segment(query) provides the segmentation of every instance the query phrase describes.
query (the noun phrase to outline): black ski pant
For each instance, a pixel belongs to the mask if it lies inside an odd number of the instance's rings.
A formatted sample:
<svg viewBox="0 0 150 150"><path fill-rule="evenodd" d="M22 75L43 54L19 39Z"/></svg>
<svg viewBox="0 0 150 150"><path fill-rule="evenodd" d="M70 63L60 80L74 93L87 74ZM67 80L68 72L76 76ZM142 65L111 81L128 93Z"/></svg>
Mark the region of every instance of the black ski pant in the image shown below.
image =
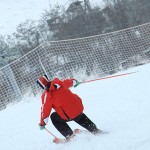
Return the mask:
<svg viewBox="0 0 150 150"><path fill-rule="evenodd" d="M97 130L98 130L95 124L83 113L82 113L75 118L71 120L69 120L67 121L61 118L60 117L56 112L53 112L51 115L51 119L53 124L58 131L65 137L68 137L72 135L73 133L72 129L71 129L67 123L67 122L72 121L74 121L80 125L84 128L88 130L89 132L93 132Z"/></svg>

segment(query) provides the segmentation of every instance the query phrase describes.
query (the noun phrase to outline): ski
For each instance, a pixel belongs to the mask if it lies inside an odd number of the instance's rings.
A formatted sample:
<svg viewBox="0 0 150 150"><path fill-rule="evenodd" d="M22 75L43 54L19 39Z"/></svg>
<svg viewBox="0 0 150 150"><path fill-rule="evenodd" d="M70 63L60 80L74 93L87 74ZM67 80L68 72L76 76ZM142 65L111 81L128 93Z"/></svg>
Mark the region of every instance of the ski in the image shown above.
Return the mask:
<svg viewBox="0 0 150 150"><path fill-rule="evenodd" d="M76 135L77 134L78 134L84 131L84 132L88 132L89 131L79 129L75 129L73 132L73 133L72 137L68 138L69 139L63 138L54 138L53 141L55 144L62 144L70 142Z"/></svg>
<svg viewBox="0 0 150 150"><path fill-rule="evenodd" d="M64 138L54 138L53 141L55 144L62 144L67 143L73 140L76 136L77 135L81 133L91 133L89 131L82 129L75 129L73 132L75 133L69 138L68 139ZM95 135L108 134L108 132L100 130L100 132L98 133L93 134Z"/></svg>

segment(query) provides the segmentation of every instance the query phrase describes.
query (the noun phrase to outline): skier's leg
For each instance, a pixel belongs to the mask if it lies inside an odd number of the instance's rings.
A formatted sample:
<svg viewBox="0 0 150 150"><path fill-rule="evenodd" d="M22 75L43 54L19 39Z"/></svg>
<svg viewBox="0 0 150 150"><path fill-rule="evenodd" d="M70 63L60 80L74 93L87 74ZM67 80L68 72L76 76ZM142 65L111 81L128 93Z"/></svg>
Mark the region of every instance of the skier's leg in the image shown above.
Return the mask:
<svg viewBox="0 0 150 150"><path fill-rule="evenodd" d="M85 128L92 133L96 133L102 131L100 130L99 130L93 122L83 113L82 113L74 119L73 120L80 125Z"/></svg>
<svg viewBox="0 0 150 150"><path fill-rule="evenodd" d="M68 137L70 137L73 133L72 129L70 128L66 122L68 121L64 120L61 118L59 116L56 112L53 112L51 115L51 119L53 124L56 128L63 136L67 138Z"/></svg>

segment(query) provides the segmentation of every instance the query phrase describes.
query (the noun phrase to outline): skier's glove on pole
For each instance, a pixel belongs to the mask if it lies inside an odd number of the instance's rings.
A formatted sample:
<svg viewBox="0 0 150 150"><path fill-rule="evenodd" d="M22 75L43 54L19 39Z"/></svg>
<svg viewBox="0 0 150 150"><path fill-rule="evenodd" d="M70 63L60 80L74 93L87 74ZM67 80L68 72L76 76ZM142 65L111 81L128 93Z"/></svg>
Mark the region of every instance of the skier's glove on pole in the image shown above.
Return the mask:
<svg viewBox="0 0 150 150"><path fill-rule="evenodd" d="M40 130L44 130L45 128L45 126L44 126L39 123L39 126Z"/></svg>
<svg viewBox="0 0 150 150"><path fill-rule="evenodd" d="M76 84L73 86L76 87L82 83L77 81L76 80Z"/></svg>
<svg viewBox="0 0 150 150"><path fill-rule="evenodd" d="M80 83L81 85L81 82L79 82L75 79L72 80L73 84L73 87L77 87Z"/></svg>
<svg viewBox="0 0 150 150"><path fill-rule="evenodd" d="M77 82L77 84L73 87L76 87L81 84L81 82Z"/></svg>

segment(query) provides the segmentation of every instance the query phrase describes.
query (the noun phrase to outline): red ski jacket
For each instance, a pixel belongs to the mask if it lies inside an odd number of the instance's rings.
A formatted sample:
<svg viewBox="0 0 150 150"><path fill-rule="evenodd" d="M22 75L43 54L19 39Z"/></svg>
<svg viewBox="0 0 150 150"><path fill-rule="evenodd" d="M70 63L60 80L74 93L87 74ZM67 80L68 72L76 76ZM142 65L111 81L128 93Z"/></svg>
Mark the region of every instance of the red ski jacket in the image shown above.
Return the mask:
<svg viewBox="0 0 150 150"><path fill-rule="evenodd" d="M73 86L74 86L73 84L76 80L74 79L69 79L62 81L57 78L55 78L51 83L49 90L45 90L43 93L41 98L42 98L41 116L40 124L44 126L45 125L48 123L48 119L51 112L52 107L62 119L66 120L70 120L76 117L81 113L82 113L84 108L83 107L82 102L80 97L75 94L74 94L68 89Z"/></svg>

